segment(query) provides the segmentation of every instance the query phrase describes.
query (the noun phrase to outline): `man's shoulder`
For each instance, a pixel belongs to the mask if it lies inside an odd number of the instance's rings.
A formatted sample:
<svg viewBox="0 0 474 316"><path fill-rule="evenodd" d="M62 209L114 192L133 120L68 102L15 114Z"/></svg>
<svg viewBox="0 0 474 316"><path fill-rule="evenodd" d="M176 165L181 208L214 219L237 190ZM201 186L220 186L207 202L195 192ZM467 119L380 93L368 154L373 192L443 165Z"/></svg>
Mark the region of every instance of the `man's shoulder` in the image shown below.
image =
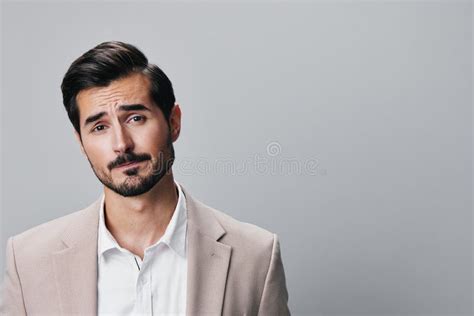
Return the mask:
<svg viewBox="0 0 474 316"><path fill-rule="evenodd" d="M70 227L80 224L86 216L91 210L91 206L97 202L96 202L82 209L76 210L57 218L48 221L30 228L20 233L13 236L12 239L13 243L20 249L32 250L33 249L56 248L61 242L61 236L66 233Z"/></svg>
<svg viewBox="0 0 474 316"><path fill-rule="evenodd" d="M226 211L219 210L211 207L211 210L217 219L221 224L226 231L227 235L240 239L247 240L253 242L257 242L268 240L273 240L274 236L274 233L260 226L247 222L239 220L232 216Z"/></svg>
<svg viewBox="0 0 474 316"><path fill-rule="evenodd" d="M220 232L217 236L222 233L221 237L217 239L218 242L230 247L232 264L228 274L229 284L233 284L231 288L240 287L244 284L249 285L253 285L255 289L259 289L255 293L255 297L261 297L267 275L269 273L272 262L279 264L280 260L279 240L277 234L254 224L242 221L233 217L230 212L215 208L201 203L199 208L209 222L217 222L221 228Z"/></svg>
<svg viewBox="0 0 474 316"><path fill-rule="evenodd" d="M80 215L82 210L79 210L45 222L30 228L12 237L17 241L22 240L26 240L40 236L56 235L62 232L68 225L76 220Z"/></svg>
<svg viewBox="0 0 474 316"><path fill-rule="evenodd" d="M247 251L254 251L258 252L266 250L267 251L271 251L273 247L276 238L276 234L264 228L248 222L242 221L232 216L230 212L215 208L199 201L196 203L204 210L214 217L224 230L226 232L219 241L235 248L247 249Z"/></svg>

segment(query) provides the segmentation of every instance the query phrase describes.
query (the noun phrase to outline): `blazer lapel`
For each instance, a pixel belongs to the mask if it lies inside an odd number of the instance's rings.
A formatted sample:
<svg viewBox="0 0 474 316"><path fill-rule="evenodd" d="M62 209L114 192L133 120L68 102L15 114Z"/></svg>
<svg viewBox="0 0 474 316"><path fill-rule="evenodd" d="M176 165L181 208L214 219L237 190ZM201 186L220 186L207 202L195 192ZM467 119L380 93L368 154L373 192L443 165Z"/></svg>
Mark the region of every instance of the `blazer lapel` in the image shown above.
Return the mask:
<svg viewBox="0 0 474 316"><path fill-rule="evenodd" d="M64 231L62 240L66 247L63 249L52 254L55 274L55 279L61 304L60 308L63 315L97 315L97 234L100 199L85 209L78 213L78 219Z"/></svg>
<svg viewBox="0 0 474 316"><path fill-rule="evenodd" d="M191 315L198 315L202 314L211 315L218 315L222 314L222 309L226 283L231 254L231 247L218 241L225 233L225 231L214 216L211 209L192 197L182 185L180 185L185 195L188 215L187 226L188 224L187 239L187 259L188 263L187 282L187 299L186 314Z"/></svg>

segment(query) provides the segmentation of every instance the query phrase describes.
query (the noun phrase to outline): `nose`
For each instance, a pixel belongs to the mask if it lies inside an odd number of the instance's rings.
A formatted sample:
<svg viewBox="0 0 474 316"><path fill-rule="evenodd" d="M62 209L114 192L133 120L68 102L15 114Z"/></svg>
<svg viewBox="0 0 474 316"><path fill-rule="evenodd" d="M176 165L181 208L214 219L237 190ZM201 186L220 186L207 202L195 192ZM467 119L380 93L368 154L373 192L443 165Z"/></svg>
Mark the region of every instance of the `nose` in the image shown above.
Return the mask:
<svg viewBox="0 0 474 316"><path fill-rule="evenodd" d="M114 128L114 140L113 149L115 153L120 155L121 154L132 151L133 149L134 144L131 136L127 130L127 129L122 126L121 124L118 124L118 126Z"/></svg>

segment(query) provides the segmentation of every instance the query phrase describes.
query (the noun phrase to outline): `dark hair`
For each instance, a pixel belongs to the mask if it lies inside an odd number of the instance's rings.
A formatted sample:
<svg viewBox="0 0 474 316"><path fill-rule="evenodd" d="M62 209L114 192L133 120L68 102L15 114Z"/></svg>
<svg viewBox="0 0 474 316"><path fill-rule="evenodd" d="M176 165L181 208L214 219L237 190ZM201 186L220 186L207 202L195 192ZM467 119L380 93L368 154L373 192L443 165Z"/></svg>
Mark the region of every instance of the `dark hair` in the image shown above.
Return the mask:
<svg viewBox="0 0 474 316"><path fill-rule="evenodd" d="M104 42L89 50L73 62L64 76L61 86L63 97L63 103L68 114L70 120L76 131L80 134L79 110L77 106L76 99L77 94L82 90L92 87L106 87L113 81L127 76L133 73L142 73L147 76L151 84L150 94L153 101L162 111L167 122L169 118L171 110L175 102L175 98L171 81L159 67L153 64L149 64L145 55L136 47L130 44L117 41Z"/></svg>

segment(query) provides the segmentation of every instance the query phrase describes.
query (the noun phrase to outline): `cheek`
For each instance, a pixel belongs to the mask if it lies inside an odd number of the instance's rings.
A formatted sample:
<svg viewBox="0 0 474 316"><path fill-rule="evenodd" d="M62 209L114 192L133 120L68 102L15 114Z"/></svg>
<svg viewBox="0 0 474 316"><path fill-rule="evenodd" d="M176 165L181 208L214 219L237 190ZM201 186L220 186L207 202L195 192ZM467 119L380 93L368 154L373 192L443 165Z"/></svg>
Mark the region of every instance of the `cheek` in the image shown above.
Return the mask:
<svg viewBox="0 0 474 316"><path fill-rule="evenodd" d="M94 140L95 141L89 141L86 143L84 143L84 148L89 159L95 166L99 166L106 165L115 158L109 157L110 151L106 148L109 148L106 142L102 141L98 141Z"/></svg>
<svg viewBox="0 0 474 316"><path fill-rule="evenodd" d="M157 126L147 129L145 129L136 134L135 140L136 152L147 151L157 152L164 149L167 143L168 133L169 133L167 128L161 128Z"/></svg>

